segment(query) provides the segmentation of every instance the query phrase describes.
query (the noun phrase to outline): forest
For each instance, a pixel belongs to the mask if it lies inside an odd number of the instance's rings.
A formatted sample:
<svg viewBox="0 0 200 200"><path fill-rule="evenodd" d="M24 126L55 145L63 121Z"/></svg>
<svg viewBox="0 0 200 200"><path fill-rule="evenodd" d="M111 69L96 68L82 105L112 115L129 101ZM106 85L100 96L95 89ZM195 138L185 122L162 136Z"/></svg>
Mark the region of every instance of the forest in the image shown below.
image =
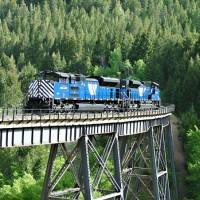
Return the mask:
<svg viewBox="0 0 200 200"><path fill-rule="evenodd" d="M176 110L174 114L180 118L179 132L185 153L187 174L185 181L188 190L185 199L200 199L200 186L199 182L200 160L200 57L200 0L90 0L86 1L80 0L42 0L0 0L0 108L14 108L23 106L23 102L26 97L29 83L33 80L36 73L43 70L51 70L92 75L100 75L113 77L128 78L140 80L151 80L160 84L162 102L175 104ZM6 199L10 200L27 199L31 196L33 200L39 199L43 181L49 150L48 145L43 147L25 148L0 149L0 200Z"/></svg>

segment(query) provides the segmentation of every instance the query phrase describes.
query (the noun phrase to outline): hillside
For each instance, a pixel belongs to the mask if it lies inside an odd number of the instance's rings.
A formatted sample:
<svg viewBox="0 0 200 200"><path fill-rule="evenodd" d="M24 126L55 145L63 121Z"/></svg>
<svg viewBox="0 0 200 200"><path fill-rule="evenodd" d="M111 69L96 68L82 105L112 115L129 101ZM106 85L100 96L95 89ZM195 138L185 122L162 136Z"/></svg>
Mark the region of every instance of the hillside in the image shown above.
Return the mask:
<svg viewBox="0 0 200 200"><path fill-rule="evenodd" d="M73 0L69 1L57 0L43 1L21 0L15 1L5 0L0 3L0 75L6 80L0 79L0 93L5 94L0 99L0 107L6 107L9 105L17 106L27 91L27 85L33 79L36 72L42 70L51 70L87 74L85 75L97 74L114 77L118 77L143 80L152 80L159 83L162 91L162 102L176 103L176 112L180 113L189 110L193 104L196 113L200 113L200 104L198 100L200 96L200 91L197 89L200 85L200 60L199 56L200 48L200 9L199 2L194 0L190 1L179 1L175 0L165 1L132 0L122 1L117 0L99 1L90 1L84 2L80 0ZM9 74L10 70L14 73ZM8 88L12 88L10 92Z"/></svg>
<svg viewBox="0 0 200 200"><path fill-rule="evenodd" d="M151 80L160 84L162 103L173 103L176 107L176 115L180 120L180 134L182 145L179 139L177 129L177 119L172 116L175 147L175 157L177 165L180 195L185 196L184 192L189 190L189 196L194 199L200 198L199 172L200 142L199 134L200 120L200 31L200 0L120 0L90 0L86 1L80 0L48 0L43 1L35 0L5 0L0 2L0 108L15 107L22 106L29 84L34 78L36 73L42 70L50 70L89 75L99 75L140 80ZM0 162L0 190L12 200L17 192L20 185L25 187L23 192L28 195L26 190L27 180L31 180L31 187L38 193L41 186L48 148L2 150L0 153L0 158L4 162ZM187 189L183 180L186 175ZM39 198L36 193L35 199ZM19 162L20 167L15 164ZM185 152L184 156L182 146Z"/></svg>
<svg viewBox="0 0 200 200"><path fill-rule="evenodd" d="M185 154L183 150L183 145L179 136L178 128L179 122L178 118L176 116L172 115L171 118L172 131L173 137L174 149L174 153L176 169L176 174L177 178L179 195L179 199L183 199L187 194L187 186L185 182L185 179L187 174L186 167Z"/></svg>

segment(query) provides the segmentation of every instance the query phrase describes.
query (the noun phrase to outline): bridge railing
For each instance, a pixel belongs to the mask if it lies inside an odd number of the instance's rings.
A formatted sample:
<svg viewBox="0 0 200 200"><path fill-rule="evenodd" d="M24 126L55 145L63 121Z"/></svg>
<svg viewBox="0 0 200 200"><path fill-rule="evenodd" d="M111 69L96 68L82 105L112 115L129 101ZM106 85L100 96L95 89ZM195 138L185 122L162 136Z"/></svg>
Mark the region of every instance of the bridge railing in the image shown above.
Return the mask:
<svg viewBox="0 0 200 200"><path fill-rule="evenodd" d="M55 119L98 119L103 118L101 119L110 118L114 118L121 117L119 118L126 117L138 117L151 116L164 114L171 113L175 110L175 105L171 104L164 104L160 107L155 109L155 108L150 109L152 108L145 109L145 108L141 109L137 109L126 112L118 112L110 110L109 111L99 112L64 112L52 113L48 111L50 110L44 110L36 109L38 110L11 109L0 109L0 122L6 121L29 120L39 120L46 119L44 120L50 119L48 120Z"/></svg>

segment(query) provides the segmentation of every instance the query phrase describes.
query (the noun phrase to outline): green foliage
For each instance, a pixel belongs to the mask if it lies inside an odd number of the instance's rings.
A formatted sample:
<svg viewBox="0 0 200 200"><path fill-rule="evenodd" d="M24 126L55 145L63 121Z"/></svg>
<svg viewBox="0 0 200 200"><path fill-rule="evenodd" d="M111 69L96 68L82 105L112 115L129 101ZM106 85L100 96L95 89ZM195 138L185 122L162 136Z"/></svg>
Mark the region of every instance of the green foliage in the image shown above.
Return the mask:
<svg viewBox="0 0 200 200"><path fill-rule="evenodd" d="M4 180L5 182L3 174L1 172L0 175L0 186L1 188L4 184Z"/></svg>
<svg viewBox="0 0 200 200"><path fill-rule="evenodd" d="M189 131L187 130L193 129L194 126L198 126L199 128L200 124L200 121L196 112L194 108L194 106L191 106L189 110L188 111L181 114L180 119L181 122L179 126L179 131L180 135L182 138L184 143L185 143L187 139L187 135L185 134Z"/></svg>
<svg viewBox="0 0 200 200"><path fill-rule="evenodd" d="M15 106L19 105L19 104L21 100L21 94L20 83L18 80L18 74L14 59L13 57L9 58L4 53L0 59L0 77L1 75L0 84L0 93L2 94L0 100L0 107L2 106L6 107L11 106L15 107Z"/></svg>
<svg viewBox="0 0 200 200"><path fill-rule="evenodd" d="M187 174L186 179L188 186L188 195L189 199L199 199L200 197L199 192L200 186L199 182L200 160L199 161L200 149L199 147L200 143L200 130L196 127L200 127L200 121L193 105L192 105L189 110L180 115L180 120L179 131L184 147L186 157L186 161L188 170L188 176ZM193 130L194 128L195 126L195 130Z"/></svg>
<svg viewBox="0 0 200 200"><path fill-rule="evenodd" d="M48 152L49 146L39 146L37 147L25 147L21 148L1 149L0 153L0 157L3 162L0 162L0 167L1 171L0 176L0 199L17 200L26 199L30 199L35 200L40 199L40 195L41 193L46 166L49 150Z"/></svg>
<svg viewBox="0 0 200 200"><path fill-rule="evenodd" d="M21 82L21 89L24 94L26 94L28 91L29 84L30 84L33 79L34 81L34 78L36 74L37 70L36 69L33 65L30 64L32 63L28 63L28 65L23 67L19 77L19 79Z"/></svg>
<svg viewBox="0 0 200 200"><path fill-rule="evenodd" d="M94 75L99 75L111 77L120 77L121 74L120 69L123 66L122 59L121 49L119 48L115 49L112 53L111 51L111 54L109 58L109 61L110 67L100 67L96 66L94 70Z"/></svg>
<svg viewBox="0 0 200 200"><path fill-rule="evenodd" d="M4 185L1 189L0 187L0 199L3 200L5 199L10 200L16 200L27 199L36 200L40 199L41 189L42 188L41 185L42 182L38 182L34 179L32 175L30 174L25 173L23 176L16 179L14 179L13 184L12 186L8 185Z"/></svg>
<svg viewBox="0 0 200 200"><path fill-rule="evenodd" d="M147 80L147 66L142 59L139 59L139 60L135 62L134 67L134 72L135 72L132 77L133 79L142 80Z"/></svg>
<svg viewBox="0 0 200 200"><path fill-rule="evenodd" d="M193 199L199 199L200 197L200 192L199 194L200 186L199 180L200 178L200 161L199 157L200 153L200 147L199 149L200 143L200 130L196 127L195 126L195 130L191 130L187 132L187 141L185 146L187 159L188 173L187 180L189 187L188 196Z"/></svg>
<svg viewBox="0 0 200 200"><path fill-rule="evenodd" d="M75 183L74 180L74 178L71 171L69 170L67 170L62 178L57 185L56 184L55 190L62 190L64 188L73 188ZM64 164L65 160L62 156L58 156L55 161L54 173L54 177L57 171L58 173L59 168L60 170L63 164Z"/></svg>
<svg viewBox="0 0 200 200"><path fill-rule="evenodd" d="M60 52L56 53L53 53L52 55L53 69L53 70L58 71L67 71L65 70L66 68L66 62L64 58L61 58Z"/></svg>
<svg viewBox="0 0 200 200"><path fill-rule="evenodd" d="M112 1L89 1L86 3L80 0L71 1L53 0L41 2L40 1L24 0L13 1L5 0L0 3L0 55L5 55L14 60L12 61L22 76L26 72L21 73L24 67L31 64L37 71L47 69L76 73L106 75L113 77L143 79L156 81L161 84L162 93L165 101L176 103L177 112L185 112L193 104L199 116L200 93L197 91L197 98L193 97L194 90L199 87L199 60L198 55L200 47L200 27L198 22L200 18L199 14L200 10L198 2L194 1L190 3L187 1L137 1L120 1L116 0ZM28 90L25 84L30 81L20 77L23 94ZM0 106L7 106L7 97L1 94L0 99ZM143 68L136 69L141 59L146 64L145 73L142 72ZM6 72L2 69L0 73L3 78ZM16 99L20 99L18 94ZM13 105L13 101L8 103ZM15 104L19 104L18 100Z"/></svg>
<svg viewBox="0 0 200 200"><path fill-rule="evenodd" d="M112 185L107 176L105 175L107 174L103 174L102 177L100 184L100 188L102 189L106 189L104 190L108 189L112 190ZM113 172L114 170L114 165L113 164L109 159L106 163L107 166L110 172Z"/></svg>
<svg viewBox="0 0 200 200"><path fill-rule="evenodd" d="M110 66L106 67L103 67L95 66L94 71L94 75L106 76L111 77L117 77L126 78L131 76L133 71L133 68L129 60L128 59L124 62L123 63L122 56L121 48L117 48L112 52L111 52L108 63L109 63Z"/></svg>
<svg viewBox="0 0 200 200"><path fill-rule="evenodd" d="M200 10L199 1L163 1L152 1L128 0L124 1L114 0L96 0L92 1L74 0L69 1L57 0L42 1L34 0L5 0L0 2L0 107L19 106L28 89L28 85L34 77L36 71L45 70L52 70L91 75L91 74L114 77L144 80L151 80L159 83L162 91L162 102L176 103L176 111L181 117L180 133L183 141L187 141L186 132L195 126L200 127L199 119L200 115L200 60L199 56L200 48ZM5 184L10 186L5 186L4 192L13 190L12 182L24 176L24 171L33 176L36 181L42 177L47 149L36 149L32 150L28 148L23 150L15 149L9 151L5 150L0 150L0 158L4 161L0 163L1 172L0 179L0 185Z"/></svg>
<svg viewBox="0 0 200 200"><path fill-rule="evenodd" d="M0 162L0 166L1 172L3 175L5 184L9 184L12 183L12 179L15 179L19 177L23 176L24 172L31 174L32 174L35 179L38 180L42 177L43 177L46 166L48 156L49 148L48 146L40 146L36 147L31 147L15 148L1 149L0 153L0 157L3 161L4 162Z"/></svg>

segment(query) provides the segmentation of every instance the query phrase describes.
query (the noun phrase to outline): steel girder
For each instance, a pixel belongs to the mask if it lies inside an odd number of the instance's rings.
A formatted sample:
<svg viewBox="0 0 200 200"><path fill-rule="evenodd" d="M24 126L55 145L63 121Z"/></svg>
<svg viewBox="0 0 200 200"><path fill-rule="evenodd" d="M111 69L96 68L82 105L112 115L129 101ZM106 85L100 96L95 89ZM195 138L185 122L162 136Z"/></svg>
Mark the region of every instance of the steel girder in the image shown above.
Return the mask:
<svg viewBox="0 0 200 200"><path fill-rule="evenodd" d="M161 125L155 126L151 126L148 132L120 137L116 131L106 134L89 136L83 129L83 136L76 142L70 146L71 143L59 144L52 144L44 182L42 194L41 198L44 200L51 199L75 199L98 200L111 199L115 200L119 199L123 200L124 199L132 200L149 199L166 200L170 199L170 193L168 175L168 171L166 151L169 150L169 155L173 176L175 176L175 169L173 157L173 145L171 145L172 140L170 123L166 126ZM64 162L55 174L54 165L56 158L57 160L58 155L64 157ZM66 188L60 189L59 183L63 178L66 182L71 181ZM175 192L175 199L178 200L176 177L173 177ZM114 130L117 130L116 125ZM166 143L169 145L166 148Z"/></svg>
<svg viewBox="0 0 200 200"><path fill-rule="evenodd" d="M47 167L41 198L46 200L47 199L76 199L83 198L88 200L95 199L101 200L106 199L119 199L123 200L122 176L121 169L120 157L119 152L119 143L118 136L115 132L109 134L105 136L104 141L104 145L99 145L99 136L89 136L85 134L81 138L69 155L67 149L66 144L57 144L51 145L51 148L49 156L49 161ZM64 177L67 170L70 171L73 178L74 187L69 188L60 190L56 190L56 187L63 177ZM57 151L58 147L59 146L65 161L59 170L55 174L54 169L54 164L56 159L56 155L61 153ZM109 185L104 186L104 182Z"/></svg>

